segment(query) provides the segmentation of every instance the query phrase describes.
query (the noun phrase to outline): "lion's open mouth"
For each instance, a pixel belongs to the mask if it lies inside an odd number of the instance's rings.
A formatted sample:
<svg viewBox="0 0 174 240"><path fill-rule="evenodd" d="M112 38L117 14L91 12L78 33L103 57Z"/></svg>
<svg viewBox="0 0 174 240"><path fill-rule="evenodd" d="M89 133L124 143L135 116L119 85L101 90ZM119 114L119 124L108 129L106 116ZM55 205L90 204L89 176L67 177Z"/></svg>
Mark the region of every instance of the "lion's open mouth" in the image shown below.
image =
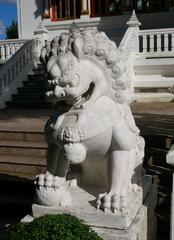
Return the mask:
<svg viewBox="0 0 174 240"><path fill-rule="evenodd" d="M94 83L91 83L88 89L83 94L72 99L70 99L66 100L67 103L71 105L76 109L81 108L82 104L83 104L89 100L93 92L94 88Z"/></svg>

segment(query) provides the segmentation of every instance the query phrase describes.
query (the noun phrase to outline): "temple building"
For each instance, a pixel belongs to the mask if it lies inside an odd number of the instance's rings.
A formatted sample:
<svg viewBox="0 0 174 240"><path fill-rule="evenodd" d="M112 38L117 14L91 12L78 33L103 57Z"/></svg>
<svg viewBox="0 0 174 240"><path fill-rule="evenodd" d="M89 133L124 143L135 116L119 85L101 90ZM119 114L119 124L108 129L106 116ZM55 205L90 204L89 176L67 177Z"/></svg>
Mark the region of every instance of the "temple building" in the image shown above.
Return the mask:
<svg viewBox="0 0 174 240"><path fill-rule="evenodd" d="M174 0L41 0L32 0L28 1L22 0L17 0L19 34L19 38L26 39L33 37L35 29L40 22L42 22L45 28L48 30L50 39L60 32L67 31L74 22L78 27L97 26L101 30L105 31L111 39L117 41L124 32L126 27L125 22L128 20L133 9L135 9L139 20L142 24L142 29L152 29L173 27L174 17Z"/></svg>

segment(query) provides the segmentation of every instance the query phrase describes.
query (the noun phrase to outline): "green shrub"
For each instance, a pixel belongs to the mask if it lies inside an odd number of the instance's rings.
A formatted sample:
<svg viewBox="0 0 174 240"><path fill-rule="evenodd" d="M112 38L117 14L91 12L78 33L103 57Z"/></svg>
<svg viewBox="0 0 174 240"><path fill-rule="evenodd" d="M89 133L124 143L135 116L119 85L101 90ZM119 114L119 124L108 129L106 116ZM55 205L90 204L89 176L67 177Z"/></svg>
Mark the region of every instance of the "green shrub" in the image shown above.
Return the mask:
<svg viewBox="0 0 174 240"><path fill-rule="evenodd" d="M54 215L47 214L39 218L34 219L34 221L30 223L18 223L7 228L6 232L5 233L1 238L1 240L102 240L90 227L84 224L77 218L68 214L64 214Z"/></svg>

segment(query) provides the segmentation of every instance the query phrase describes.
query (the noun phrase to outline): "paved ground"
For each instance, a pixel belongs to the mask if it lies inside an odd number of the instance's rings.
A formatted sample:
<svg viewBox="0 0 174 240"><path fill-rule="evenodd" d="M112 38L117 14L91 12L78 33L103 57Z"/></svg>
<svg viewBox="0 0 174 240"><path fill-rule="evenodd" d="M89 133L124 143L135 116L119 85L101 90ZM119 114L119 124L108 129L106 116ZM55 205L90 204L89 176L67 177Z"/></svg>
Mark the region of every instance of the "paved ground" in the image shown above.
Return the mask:
<svg viewBox="0 0 174 240"><path fill-rule="evenodd" d="M6 109L4 110L0 110L0 130L8 129L11 130L16 130L35 131L39 131L37 132L43 131L44 127L45 124L51 114L52 110L46 109Z"/></svg>
<svg viewBox="0 0 174 240"><path fill-rule="evenodd" d="M154 134L154 132L158 134L160 132L158 128L162 128L161 130L161 134L165 133L174 135L174 103L134 103L131 107L135 117L136 121L143 129L144 133L150 133ZM0 110L0 130L7 129L12 130L16 129L17 130L22 130L22 129L30 131L43 131L45 123L51 114L52 110L46 109L47 110L41 109L6 109L4 110Z"/></svg>
<svg viewBox="0 0 174 240"><path fill-rule="evenodd" d="M155 135L173 137L174 135L174 103L135 103L131 106L135 119L135 120L141 131L142 135Z"/></svg>

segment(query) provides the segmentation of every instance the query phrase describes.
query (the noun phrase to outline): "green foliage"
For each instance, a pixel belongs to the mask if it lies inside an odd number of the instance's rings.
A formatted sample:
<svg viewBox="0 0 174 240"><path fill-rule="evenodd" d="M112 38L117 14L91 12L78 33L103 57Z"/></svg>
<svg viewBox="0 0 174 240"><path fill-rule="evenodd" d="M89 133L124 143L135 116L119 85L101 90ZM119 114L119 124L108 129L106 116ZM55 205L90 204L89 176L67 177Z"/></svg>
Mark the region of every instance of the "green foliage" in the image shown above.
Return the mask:
<svg viewBox="0 0 174 240"><path fill-rule="evenodd" d="M18 27L17 22L13 20L10 26L6 28L6 38L9 39L14 39L18 38Z"/></svg>
<svg viewBox="0 0 174 240"><path fill-rule="evenodd" d="M65 214L53 215L48 214L36 219L33 222L29 223L18 223L7 228L6 232L5 233L1 238L1 240L102 240L90 227L84 224L77 218L68 214Z"/></svg>

